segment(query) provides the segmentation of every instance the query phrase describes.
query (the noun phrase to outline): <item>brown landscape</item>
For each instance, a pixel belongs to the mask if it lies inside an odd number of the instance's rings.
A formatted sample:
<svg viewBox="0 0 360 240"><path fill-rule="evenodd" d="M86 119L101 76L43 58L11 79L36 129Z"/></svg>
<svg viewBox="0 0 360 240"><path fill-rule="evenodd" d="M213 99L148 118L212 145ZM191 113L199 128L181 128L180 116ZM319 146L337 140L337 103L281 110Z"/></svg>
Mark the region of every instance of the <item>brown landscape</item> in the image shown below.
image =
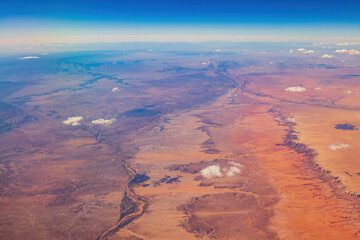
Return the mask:
<svg viewBox="0 0 360 240"><path fill-rule="evenodd" d="M170 52L114 52L67 54L54 53L38 60L29 59L19 63L13 72L0 72L10 78L6 94L1 95L0 120L0 239L230 239L360 239L360 92L359 57L339 55L332 59L292 54L287 49L278 53L265 53L254 51L217 51L182 54ZM28 82L12 80L16 71L29 78ZM35 70L52 64L52 71L32 74Z"/></svg>

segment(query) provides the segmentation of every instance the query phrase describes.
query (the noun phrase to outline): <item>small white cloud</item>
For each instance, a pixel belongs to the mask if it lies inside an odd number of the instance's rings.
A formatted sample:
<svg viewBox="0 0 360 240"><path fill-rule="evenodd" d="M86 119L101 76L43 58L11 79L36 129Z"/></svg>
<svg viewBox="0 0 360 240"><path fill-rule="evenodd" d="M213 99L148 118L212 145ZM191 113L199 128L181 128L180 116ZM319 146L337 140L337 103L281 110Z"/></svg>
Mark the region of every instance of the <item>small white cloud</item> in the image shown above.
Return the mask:
<svg viewBox="0 0 360 240"><path fill-rule="evenodd" d="M201 170L200 173L201 173L203 177L210 179L216 177L222 177L223 175L220 170L220 169L219 165L211 165L213 166L209 166Z"/></svg>
<svg viewBox="0 0 360 240"><path fill-rule="evenodd" d="M348 53L349 50L345 49L341 49L340 51L339 49L334 51L337 53Z"/></svg>
<svg viewBox="0 0 360 240"><path fill-rule="evenodd" d="M340 49L342 50L336 50L335 53L346 53L352 55L359 55L360 53L360 51L353 49L349 50L345 49Z"/></svg>
<svg viewBox="0 0 360 240"><path fill-rule="evenodd" d="M63 121L63 123L67 125L78 126L81 124L79 122L84 118L81 116L77 117L70 117L66 120Z"/></svg>
<svg viewBox="0 0 360 240"><path fill-rule="evenodd" d="M334 56L335 55L325 54L321 56L323 57L321 58L333 58Z"/></svg>
<svg viewBox="0 0 360 240"><path fill-rule="evenodd" d="M226 171L226 175L229 177L232 177L241 172L241 168L244 166L242 164L234 162L235 161L230 161L229 164L232 165L229 170ZM227 170L225 169L224 169L222 170Z"/></svg>
<svg viewBox="0 0 360 240"><path fill-rule="evenodd" d="M205 65L209 65L209 62L204 61L200 64Z"/></svg>
<svg viewBox="0 0 360 240"><path fill-rule="evenodd" d="M321 90L323 88L319 87L316 87L315 90Z"/></svg>
<svg viewBox="0 0 360 240"><path fill-rule="evenodd" d="M285 119L288 121L291 122L296 122L296 121L295 117L289 117Z"/></svg>
<svg viewBox="0 0 360 240"><path fill-rule="evenodd" d="M356 93L350 90L345 90L344 93L349 94L353 94Z"/></svg>
<svg viewBox="0 0 360 240"><path fill-rule="evenodd" d="M275 118L274 120L278 122L282 122L283 121L279 118Z"/></svg>
<svg viewBox="0 0 360 240"><path fill-rule="evenodd" d="M345 42L347 43L338 43L335 45L342 46L346 46L355 45L359 45L360 43L353 43L355 42L351 43Z"/></svg>
<svg viewBox="0 0 360 240"><path fill-rule="evenodd" d="M112 123L117 119L113 118L111 119L97 119L92 121L92 124L103 125L107 125Z"/></svg>
<svg viewBox="0 0 360 240"><path fill-rule="evenodd" d="M314 53L314 50L307 50L303 48L301 48L297 49L298 52L307 53Z"/></svg>
<svg viewBox="0 0 360 240"><path fill-rule="evenodd" d="M221 52L223 50L219 49L214 50L217 52Z"/></svg>
<svg viewBox="0 0 360 240"><path fill-rule="evenodd" d="M329 43L321 42L317 42L319 43L315 42L314 41L313 45L325 45Z"/></svg>
<svg viewBox="0 0 360 240"><path fill-rule="evenodd" d="M48 53L43 53L40 55L48 55Z"/></svg>
<svg viewBox="0 0 360 240"><path fill-rule="evenodd" d="M295 86L297 87L289 87L285 89L285 91L294 92L305 92L306 90L306 88L299 86Z"/></svg>
<svg viewBox="0 0 360 240"><path fill-rule="evenodd" d="M341 143L336 143L331 145L330 144L329 149L334 150L345 149L349 147L351 147L347 144Z"/></svg>
<svg viewBox="0 0 360 240"><path fill-rule="evenodd" d="M40 57L34 56L28 56L19 58L17 59L36 59Z"/></svg>
<svg viewBox="0 0 360 240"><path fill-rule="evenodd" d="M119 91L119 88L118 87L114 87L113 89L112 87L112 92L114 92Z"/></svg>
<svg viewBox="0 0 360 240"><path fill-rule="evenodd" d="M235 166L231 166L229 170L228 170L226 174L228 177L232 177L241 172L240 168L239 168Z"/></svg>
<svg viewBox="0 0 360 240"><path fill-rule="evenodd" d="M289 52L290 54L293 53L293 49L290 49Z"/></svg>
<svg viewBox="0 0 360 240"><path fill-rule="evenodd" d="M242 167L243 165L239 163L233 162L235 161L231 161L228 163L234 166Z"/></svg>

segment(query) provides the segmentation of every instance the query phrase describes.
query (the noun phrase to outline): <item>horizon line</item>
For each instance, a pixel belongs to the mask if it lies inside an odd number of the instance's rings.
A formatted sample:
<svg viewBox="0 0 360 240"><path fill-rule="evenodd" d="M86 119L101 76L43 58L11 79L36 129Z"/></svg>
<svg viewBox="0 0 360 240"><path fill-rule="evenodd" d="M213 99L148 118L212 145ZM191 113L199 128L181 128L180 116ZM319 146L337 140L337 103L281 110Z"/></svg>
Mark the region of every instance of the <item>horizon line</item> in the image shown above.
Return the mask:
<svg viewBox="0 0 360 240"><path fill-rule="evenodd" d="M57 37L51 37L27 39L16 40L12 39L11 41L5 38L0 38L0 44L5 45L30 45L53 44L81 44L104 43L128 43L143 42L166 43L172 43L176 42L181 43L216 42L269 42L309 42L328 41L336 43L336 42L345 40L360 41L360 37L356 36L352 37L310 37L288 36L250 35L242 36L238 35L234 36L206 35L187 35L181 34L177 35L171 34L172 35L167 34L149 35L140 34L138 35L83 35L65 36L60 39Z"/></svg>

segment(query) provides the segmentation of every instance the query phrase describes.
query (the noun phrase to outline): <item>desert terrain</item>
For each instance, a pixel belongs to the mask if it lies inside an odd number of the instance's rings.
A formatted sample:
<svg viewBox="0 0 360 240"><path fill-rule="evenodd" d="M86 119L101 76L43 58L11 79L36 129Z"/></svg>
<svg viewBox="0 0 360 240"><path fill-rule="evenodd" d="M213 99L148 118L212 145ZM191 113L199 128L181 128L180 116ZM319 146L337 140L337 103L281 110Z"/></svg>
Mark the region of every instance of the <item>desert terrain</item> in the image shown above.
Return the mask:
<svg viewBox="0 0 360 240"><path fill-rule="evenodd" d="M0 96L0 239L308 239L360 239L360 145L359 141L360 115L359 56L337 55L331 59L289 51L293 46L268 46L260 50L252 45L219 50L211 45L198 51L151 51L139 50L51 53L36 59L2 58L0 62L3 89ZM319 52L329 50L318 48Z"/></svg>

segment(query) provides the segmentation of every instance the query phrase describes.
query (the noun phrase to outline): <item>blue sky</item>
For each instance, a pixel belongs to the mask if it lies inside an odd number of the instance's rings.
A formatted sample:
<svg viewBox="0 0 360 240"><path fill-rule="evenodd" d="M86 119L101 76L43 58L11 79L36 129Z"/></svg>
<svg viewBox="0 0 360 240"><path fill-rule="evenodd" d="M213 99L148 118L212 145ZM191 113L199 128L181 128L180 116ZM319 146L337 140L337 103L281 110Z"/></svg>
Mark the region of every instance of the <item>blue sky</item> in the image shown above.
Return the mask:
<svg viewBox="0 0 360 240"><path fill-rule="evenodd" d="M30 41L52 39L66 40L71 41L71 37L82 36L141 35L204 35L251 36L316 37L358 37L360 28L360 1L356 0L326 0L314 0L290 1L278 0L271 1L261 0L246 1L222 0L124 0L74 0L70 1L48 0L9 0L0 2L0 37L10 42L12 37L18 41L26 39Z"/></svg>

